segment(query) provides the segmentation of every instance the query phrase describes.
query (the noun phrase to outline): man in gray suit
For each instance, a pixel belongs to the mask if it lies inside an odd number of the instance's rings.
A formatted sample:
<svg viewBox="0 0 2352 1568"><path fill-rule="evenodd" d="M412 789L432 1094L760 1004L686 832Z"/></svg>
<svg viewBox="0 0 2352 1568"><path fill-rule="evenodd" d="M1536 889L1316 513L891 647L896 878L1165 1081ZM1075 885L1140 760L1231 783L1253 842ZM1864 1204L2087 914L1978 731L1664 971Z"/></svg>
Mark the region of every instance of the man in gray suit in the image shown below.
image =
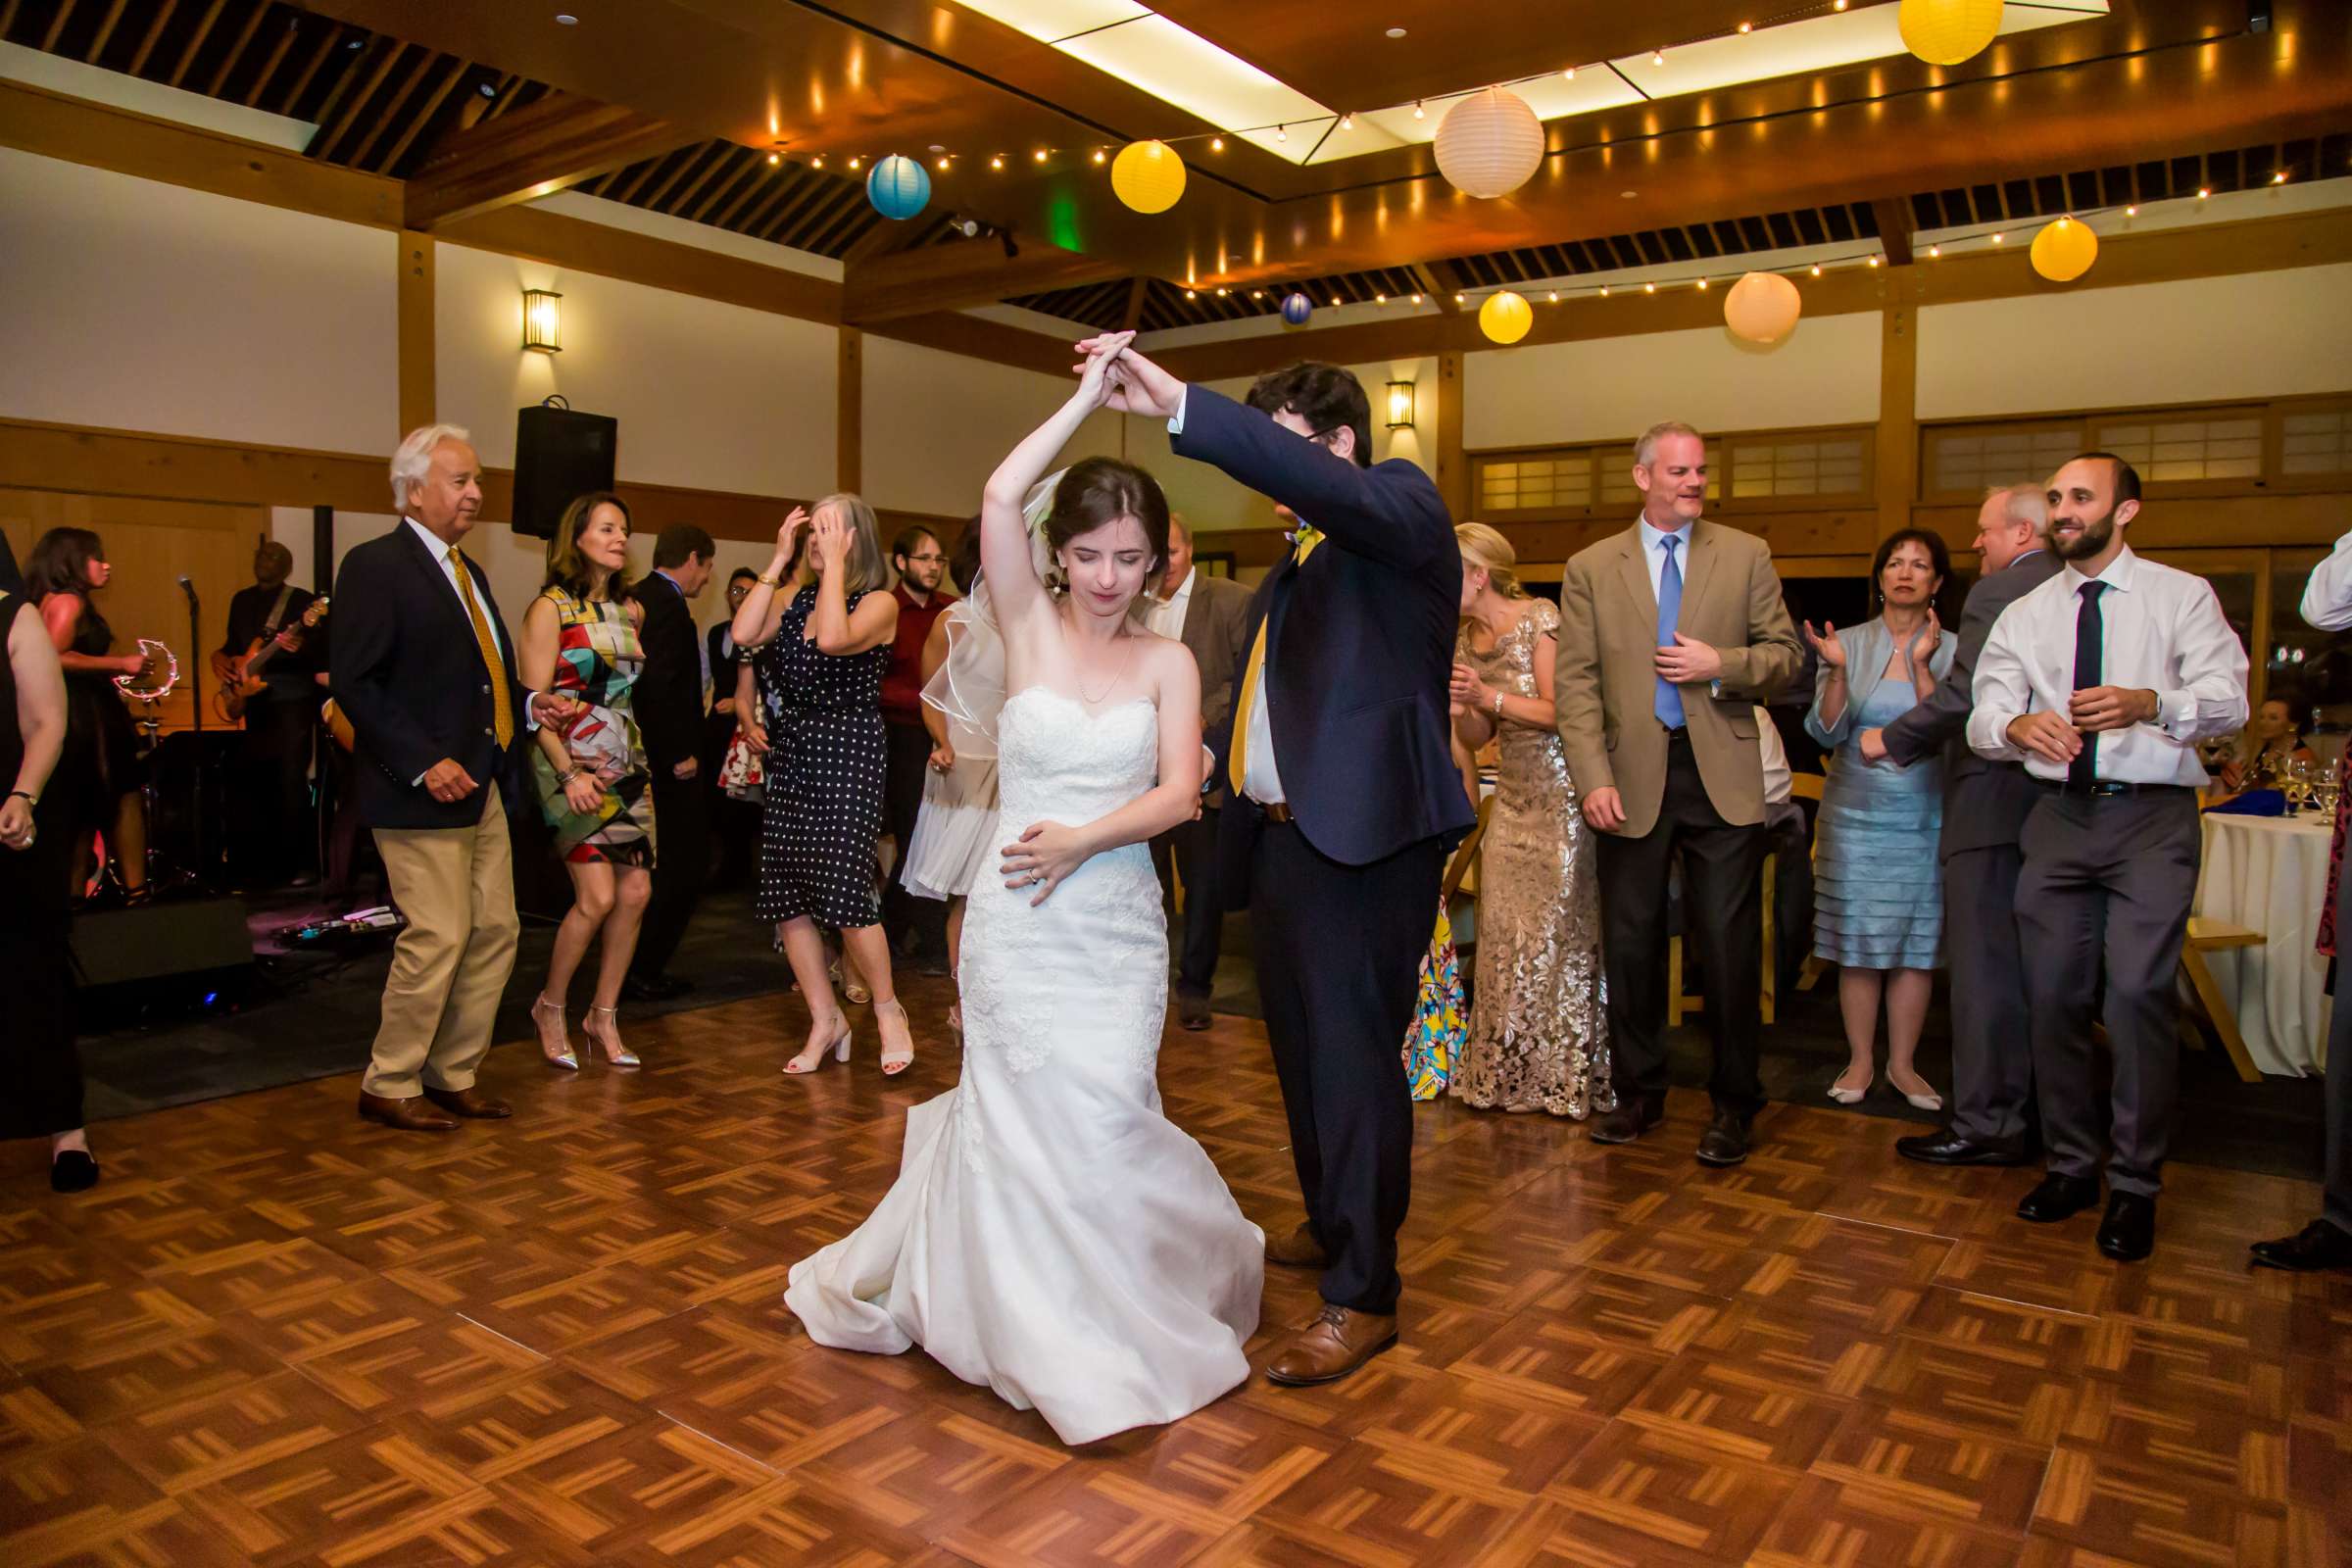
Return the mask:
<svg viewBox="0 0 2352 1568"><path fill-rule="evenodd" d="M2033 1074L2024 976L2014 906L2021 865L2020 833L2037 795L2021 764L1988 760L1970 749L1965 735L1977 661L1999 613L2013 601L2057 573L2063 564L2047 550L2048 512L2038 486L2018 485L1990 490L1981 508L1976 541L1981 574L1966 599L1954 660L1936 691L1882 730L1867 730L1857 738L1864 758L1910 766L1942 750L1945 781L1940 843L1953 1020L1953 1115L1942 1132L1897 1139L1897 1153L1922 1162L1952 1165L2015 1165L2027 1163Z"/></svg>
<svg viewBox="0 0 2352 1568"><path fill-rule="evenodd" d="M1183 642L1194 655L1201 681L1200 710L1204 735L1216 731L1231 710L1236 676L1243 664L1250 592L1230 578L1211 576L1195 566L1192 532L1181 517L1171 515L1168 562L1161 583L1161 598L1151 611L1150 629ZM1210 1021L1209 1004L1224 911L1217 882L1217 848L1223 789L1203 796L1201 816L1153 839L1151 850L1164 889L1179 877L1184 889L1183 927L1178 952L1177 1004L1180 1026L1189 1031L1206 1030Z"/></svg>

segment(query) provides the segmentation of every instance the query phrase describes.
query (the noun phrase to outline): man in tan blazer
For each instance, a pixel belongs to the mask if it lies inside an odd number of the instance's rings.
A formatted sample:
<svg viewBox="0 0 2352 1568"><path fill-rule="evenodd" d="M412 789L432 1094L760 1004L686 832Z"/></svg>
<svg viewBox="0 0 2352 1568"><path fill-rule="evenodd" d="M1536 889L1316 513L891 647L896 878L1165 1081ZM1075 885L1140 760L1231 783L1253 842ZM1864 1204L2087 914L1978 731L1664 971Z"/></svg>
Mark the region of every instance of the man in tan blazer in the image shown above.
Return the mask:
<svg viewBox="0 0 2352 1568"><path fill-rule="evenodd" d="M1195 566L1192 531L1180 516L1171 515L1168 562L1150 622L1153 631L1183 642L1194 654L1201 683L1201 715L1204 735L1223 725L1232 707L1235 680L1245 661L1250 592L1230 578L1211 576ZM1151 850L1164 889L1180 879L1185 894L1178 953L1177 1001L1180 1026L1189 1031L1206 1030L1210 1022L1210 999L1224 916L1217 876L1217 850L1224 791L1220 788L1203 797L1201 816L1153 839Z"/></svg>
<svg viewBox="0 0 2352 1568"><path fill-rule="evenodd" d="M1665 1045L1669 867L1681 859L1685 933L1704 973L1715 1062L1709 1088L1716 1113L1696 1152L1701 1162L1729 1166L1746 1157L1751 1120L1764 1102L1758 1066L1764 788L1755 707L1792 679L1802 660L1766 544L1758 537L1702 519L1708 474L1704 439L1687 424L1656 424L1636 443L1633 476L1645 501L1636 526L1578 553L1564 573L1555 673L1556 721L1585 816L1594 829L1616 1105L1593 1125L1593 1141L1618 1144L1639 1138L1662 1117L1668 1068Z"/></svg>

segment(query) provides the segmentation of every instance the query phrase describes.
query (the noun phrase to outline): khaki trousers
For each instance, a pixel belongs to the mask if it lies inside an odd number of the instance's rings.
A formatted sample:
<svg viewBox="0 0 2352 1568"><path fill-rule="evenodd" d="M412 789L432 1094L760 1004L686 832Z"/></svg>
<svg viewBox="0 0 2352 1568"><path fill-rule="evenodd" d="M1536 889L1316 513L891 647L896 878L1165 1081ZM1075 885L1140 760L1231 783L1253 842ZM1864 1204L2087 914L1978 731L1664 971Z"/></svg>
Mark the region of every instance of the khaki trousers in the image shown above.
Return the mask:
<svg viewBox="0 0 2352 1568"><path fill-rule="evenodd" d="M483 816L470 828L373 831L393 895L409 924L399 938L381 1004L381 1021L363 1088L386 1099L416 1098L423 1085L459 1092L473 1085L479 1063L489 1050L496 1009L513 967L520 929L513 886L510 830L496 783L483 784Z"/></svg>

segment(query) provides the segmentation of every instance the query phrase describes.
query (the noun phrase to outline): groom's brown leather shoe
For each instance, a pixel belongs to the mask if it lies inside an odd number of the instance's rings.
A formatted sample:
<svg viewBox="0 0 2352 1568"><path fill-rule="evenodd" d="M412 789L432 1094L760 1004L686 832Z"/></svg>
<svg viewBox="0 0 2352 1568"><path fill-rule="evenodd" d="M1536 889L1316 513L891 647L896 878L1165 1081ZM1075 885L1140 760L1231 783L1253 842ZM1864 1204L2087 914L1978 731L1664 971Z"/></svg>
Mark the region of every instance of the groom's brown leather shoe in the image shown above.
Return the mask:
<svg viewBox="0 0 2352 1568"><path fill-rule="evenodd" d="M1302 1220L1286 1238L1268 1235L1265 1245L1266 1261L1285 1266L1321 1269L1328 1266L1329 1261L1327 1251L1315 1238L1309 1225Z"/></svg>
<svg viewBox="0 0 2352 1568"><path fill-rule="evenodd" d="M1396 1345L1396 1317L1370 1314L1326 1303L1314 1323L1297 1335L1266 1366L1266 1377L1275 1384L1298 1387L1327 1384L1347 1377L1378 1354Z"/></svg>
<svg viewBox="0 0 2352 1568"><path fill-rule="evenodd" d="M471 1086L462 1090L439 1088L427 1085L422 1090L424 1098L452 1115L463 1118L485 1119L502 1119L512 1116L512 1108L507 1102L487 1097Z"/></svg>
<svg viewBox="0 0 2352 1568"><path fill-rule="evenodd" d="M400 1130L444 1132L455 1130L459 1124L455 1119L431 1108L418 1098L386 1098L363 1091L359 1096L358 1112L361 1117Z"/></svg>

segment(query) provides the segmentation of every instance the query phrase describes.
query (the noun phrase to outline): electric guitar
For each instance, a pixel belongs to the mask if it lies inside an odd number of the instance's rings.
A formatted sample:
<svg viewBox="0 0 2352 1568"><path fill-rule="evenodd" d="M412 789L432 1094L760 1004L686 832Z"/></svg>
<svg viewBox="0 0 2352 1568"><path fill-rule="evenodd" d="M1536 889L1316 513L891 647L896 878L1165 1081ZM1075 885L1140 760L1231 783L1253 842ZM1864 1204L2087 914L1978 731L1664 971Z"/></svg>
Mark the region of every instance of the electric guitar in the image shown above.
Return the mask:
<svg viewBox="0 0 2352 1568"><path fill-rule="evenodd" d="M242 720L248 702L266 689L260 671L273 654L281 650L292 652L300 647L303 633L318 624L329 613L330 598L320 594L308 605L299 619L279 631L274 638L257 638L245 655L224 661L220 669L222 684L215 699L215 710L225 722L233 724Z"/></svg>

